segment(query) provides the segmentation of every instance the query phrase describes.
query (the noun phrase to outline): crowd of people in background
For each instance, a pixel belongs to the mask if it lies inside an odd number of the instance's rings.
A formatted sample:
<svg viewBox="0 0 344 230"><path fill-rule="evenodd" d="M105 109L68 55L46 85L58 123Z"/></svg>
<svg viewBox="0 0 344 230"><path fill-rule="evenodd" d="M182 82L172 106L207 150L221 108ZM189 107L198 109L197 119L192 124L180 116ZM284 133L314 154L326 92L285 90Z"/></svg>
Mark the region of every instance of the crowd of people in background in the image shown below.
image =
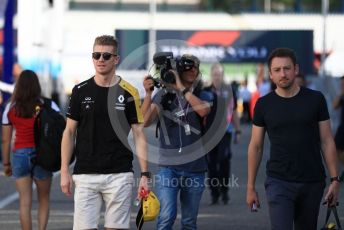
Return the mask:
<svg viewBox="0 0 344 230"><path fill-rule="evenodd" d="M210 81L205 85L200 72L201 59L191 54L181 55L179 69L170 70L173 80L155 91L155 80L149 75L144 77L143 83L145 94L141 105L138 90L116 74L116 66L119 62L118 45L114 36L103 35L95 38L92 56L95 73L92 77L73 88L66 117L67 124L62 138L61 191L71 197L74 184L74 229L94 229L98 227L101 208L105 203L105 229L130 229L130 214L134 176L133 171L133 154L125 138L132 129L141 175L136 197L142 200L151 189L156 191L161 204L156 229L172 229L177 216L178 201L181 206L181 225L183 229L197 229L198 210L203 193L206 188L205 179L209 178L211 205L228 204L230 200L229 181L231 174L232 145L239 142L243 126L252 126L252 135L248 150L248 171L247 204L250 209L261 204L255 188L255 181L262 156L265 131L269 134L271 153L267 166L266 190L272 229L309 229L316 229L319 206L325 186L325 173L320 154L321 145L331 181L324 199L333 206L337 200L339 183L344 176L338 177L336 166L337 155L344 166L344 77L341 78L341 91L333 102L333 108L341 111L340 123L333 140L331 132L329 114L324 96L320 92L308 89L305 76L301 74L293 51L285 48L276 49L269 55L267 79L264 64L258 64L255 89L249 88L249 80L246 76L240 83L236 79L228 83L224 65L217 63L212 65L210 71ZM49 201L52 173L32 164L31 160L36 155L33 128L38 108L43 106L41 87L36 73L30 70L21 71L17 65L14 72L16 82L11 98L4 108L2 118L2 162L5 176L13 176L19 196L21 229L31 229L32 183L36 183L38 194L38 229L46 229L49 217ZM157 183L153 189L149 187L151 173L148 168L147 141L142 129L156 123L159 143L159 169L156 173ZM219 112L225 120L223 132L212 149L207 149L202 137L214 124ZM72 174L68 168L73 153L77 156ZM108 94L116 99L108 106ZM59 111L58 106L53 102L52 109ZM307 104L307 112L299 113ZM14 132L15 136L14 144L11 137ZM197 148L188 148L196 143ZM186 157L175 158L185 153ZM0 93L0 105L3 100ZM175 185L170 181L179 181ZM191 187L186 181L192 181Z"/></svg>

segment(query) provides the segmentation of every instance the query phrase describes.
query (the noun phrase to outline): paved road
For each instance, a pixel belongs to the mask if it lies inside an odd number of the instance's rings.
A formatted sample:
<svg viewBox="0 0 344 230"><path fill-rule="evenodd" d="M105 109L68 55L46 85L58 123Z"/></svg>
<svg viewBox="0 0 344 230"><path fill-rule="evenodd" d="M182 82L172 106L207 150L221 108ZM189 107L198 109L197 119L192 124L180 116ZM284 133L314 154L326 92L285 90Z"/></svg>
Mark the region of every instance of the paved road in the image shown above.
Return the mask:
<svg viewBox="0 0 344 230"><path fill-rule="evenodd" d="M265 162L268 154L265 150L262 166L257 179L257 188L261 198L262 208L256 213L251 213L247 208L245 204L246 184L247 172L246 174L247 165L246 154L250 133L250 126L243 126L243 135L240 144L233 146L234 155L232 161L232 171L233 185L237 182L239 186L235 186L231 188L230 193L231 199L228 205L222 205L210 206L210 195L208 189L204 193L199 213L198 225L200 230L212 229L213 230L229 229L238 230L265 230L269 229L269 222L264 190L263 183L265 175L264 174ZM73 200L64 196L60 191L59 184L59 176L57 175L53 182L51 200L51 212L49 222L48 229L56 229L63 230L72 229L73 209ZM0 180L0 230L16 229L20 229L18 214L18 201L16 198L14 184L11 179L4 177L1 173ZM34 229L36 229L37 200L34 198L33 209ZM341 220L344 224L344 205L339 207L339 212ZM135 229L135 221L136 211L133 207L132 214L132 224L131 229ZM143 229L154 229L155 222L149 222L145 224ZM319 223L323 223L325 209L322 207L319 219ZM343 202L344 189L342 184L341 188L340 201ZM180 218L178 215L174 229L179 229L179 224ZM156 165L152 164L151 167L152 171L156 171ZM5 203L11 200L14 200L4 207ZM264 147L268 150L268 142ZM2 168L0 168L0 172L2 172Z"/></svg>

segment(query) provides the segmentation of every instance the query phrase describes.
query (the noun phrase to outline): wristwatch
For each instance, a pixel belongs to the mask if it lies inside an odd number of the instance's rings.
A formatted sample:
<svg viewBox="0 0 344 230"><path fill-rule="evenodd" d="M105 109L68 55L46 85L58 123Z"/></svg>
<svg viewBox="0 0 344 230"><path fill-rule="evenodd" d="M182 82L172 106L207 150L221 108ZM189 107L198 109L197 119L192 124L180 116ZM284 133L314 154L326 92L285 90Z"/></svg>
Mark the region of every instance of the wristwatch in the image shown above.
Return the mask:
<svg viewBox="0 0 344 230"><path fill-rule="evenodd" d="M331 183L334 181L340 182L340 177L338 176L334 177L331 177L330 180Z"/></svg>
<svg viewBox="0 0 344 230"><path fill-rule="evenodd" d="M185 95L188 91L189 93L189 89L186 88L182 90L182 94Z"/></svg>
<svg viewBox="0 0 344 230"><path fill-rule="evenodd" d="M147 171L148 172L141 172L141 177L144 176L148 178L149 180L151 177L151 172Z"/></svg>

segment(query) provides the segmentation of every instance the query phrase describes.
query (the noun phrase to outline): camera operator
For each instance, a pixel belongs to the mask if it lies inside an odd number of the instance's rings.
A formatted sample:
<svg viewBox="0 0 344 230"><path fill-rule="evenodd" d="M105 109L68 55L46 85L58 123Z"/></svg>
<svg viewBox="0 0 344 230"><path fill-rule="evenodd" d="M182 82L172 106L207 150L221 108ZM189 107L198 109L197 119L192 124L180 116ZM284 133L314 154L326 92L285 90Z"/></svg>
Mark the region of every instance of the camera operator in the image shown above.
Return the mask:
<svg viewBox="0 0 344 230"><path fill-rule="evenodd" d="M199 69L200 61L196 56L185 54L180 58L178 71L173 69L168 71L173 74L170 83L164 82L165 88L160 89L152 99L152 91L154 85L154 81L150 76L146 76L143 83L146 93L141 109L144 116L144 122L145 126L150 126L157 116L159 116L158 128L159 134L159 169L156 179L156 188L161 207L156 229L172 229L177 213L177 200L178 194L180 191L181 213L181 229L197 229L197 218L200 200L205 187L205 174L207 167L203 146L201 145L197 147L197 154L200 154L198 159L179 164L170 158L180 155L185 160L188 156L188 152L184 149L189 145L201 139L202 132L195 132L195 130L201 131L202 127L203 118L209 113L210 109L209 103L200 99L206 97L206 93L202 89L202 83L199 79L200 72Z"/></svg>

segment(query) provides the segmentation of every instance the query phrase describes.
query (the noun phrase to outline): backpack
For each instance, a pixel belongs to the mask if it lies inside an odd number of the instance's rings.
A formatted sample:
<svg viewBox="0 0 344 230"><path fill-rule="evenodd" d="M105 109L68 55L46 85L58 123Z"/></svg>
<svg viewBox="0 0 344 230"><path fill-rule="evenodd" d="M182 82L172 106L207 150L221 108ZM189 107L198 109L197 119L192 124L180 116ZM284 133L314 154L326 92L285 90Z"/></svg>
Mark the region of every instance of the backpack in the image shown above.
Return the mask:
<svg viewBox="0 0 344 230"><path fill-rule="evenodd" d="M35 165L39 165L44 169L51 172L55 172L59 170L61 166L61 143L63 132L65 128L66 124L65 118L58 112L51 108L52 100L44 98L44 104L40 108L38 113L36 116L34 124L34 137L36 148L36 156L33 163Z"/></svg>

